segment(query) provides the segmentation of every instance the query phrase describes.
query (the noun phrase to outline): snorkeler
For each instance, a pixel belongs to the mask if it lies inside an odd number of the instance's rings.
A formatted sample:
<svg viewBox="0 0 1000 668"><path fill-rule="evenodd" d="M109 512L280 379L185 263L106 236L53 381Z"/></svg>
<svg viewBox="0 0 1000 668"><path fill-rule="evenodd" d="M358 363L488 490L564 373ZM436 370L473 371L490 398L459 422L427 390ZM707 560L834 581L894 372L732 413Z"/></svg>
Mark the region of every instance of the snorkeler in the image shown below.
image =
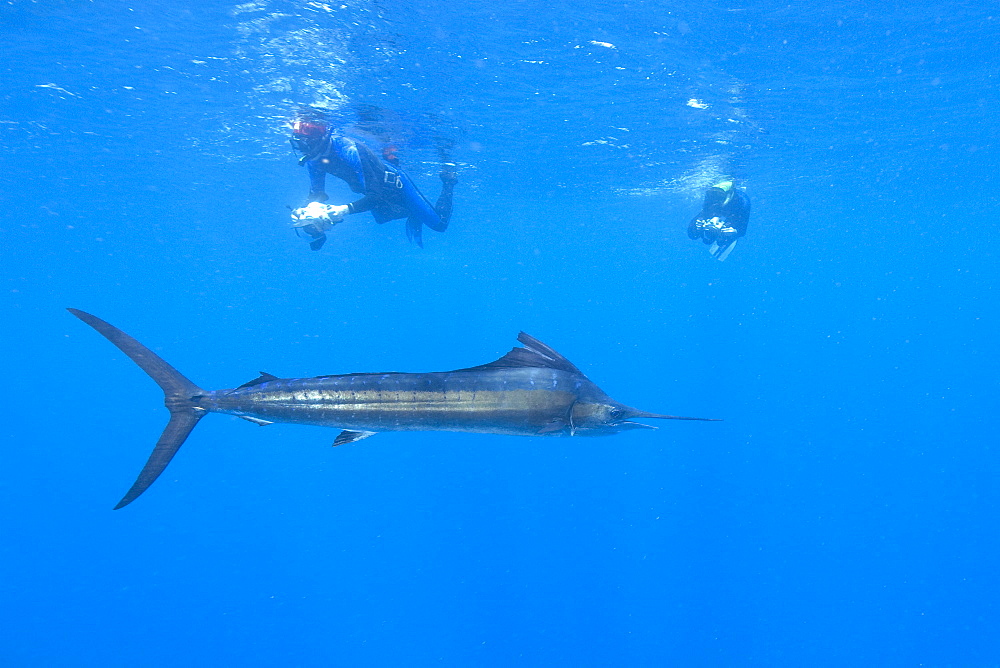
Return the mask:
<svg viewBox="0 0 1000 668"><path fill-rule="evenodd" d="M709 188L705 195L702 211L690 222L687 232L690 239L703 239L705 244L710 244L710 255L720 261L724 261L736 245L737 239L745 235L748 225L750 210L750 199L743 190L735 188L732 181L722 181Z"/></svg>
<svg viewBox="0 0 1000 668"><path fill-rule="evenodd" d="M407 238L422 247L422 225L443 233L451 218L453 190L457 180L455 169L445 145L439 145L442 168L440 175L443 185L437 203L432 206L398 165L394 147L386 145L381 159L365 144L340 133L323 118L311 117L297 120L293 125L292 146L303 154L298 164L307 166L311 184L308 206L292 211L293 226L311 236L310 249L319 250L326 241L326 230L342 220L346 215L370 211L378 224L406 217ZM344 180L353 192L363 195L361 199L345 205L326 205L325 180L327 173Z"/></svg>

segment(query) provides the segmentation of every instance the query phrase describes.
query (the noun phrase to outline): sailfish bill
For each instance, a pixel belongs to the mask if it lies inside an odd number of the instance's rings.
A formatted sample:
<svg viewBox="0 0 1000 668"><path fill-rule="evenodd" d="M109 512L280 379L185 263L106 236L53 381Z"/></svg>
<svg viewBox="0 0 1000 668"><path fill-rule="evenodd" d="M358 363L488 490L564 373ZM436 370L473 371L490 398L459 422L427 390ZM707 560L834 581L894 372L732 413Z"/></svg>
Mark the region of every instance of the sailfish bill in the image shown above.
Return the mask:
<svg viewBox="0 0 1000 668"><path fill-rule="evenodd" d="M532 436L595 436L612 434L632 429L654 428L633 419L715 420L651 413L635 409L611 399L566 358L542 342L522 332L516 338L522 344L492 363L453 371L421 373L362 373L301 378L282 378L266 373L235 388L210 391L203 390L134 338L97 317L76 309L67 310L104 336L130 358L162 388L170 419L137 479L115 508L121 508L135 500L157 479L202 417L211 412L233 415L257 424L288 423L341 428L334 445L353 443L385 431L447 431Z"/></svg>

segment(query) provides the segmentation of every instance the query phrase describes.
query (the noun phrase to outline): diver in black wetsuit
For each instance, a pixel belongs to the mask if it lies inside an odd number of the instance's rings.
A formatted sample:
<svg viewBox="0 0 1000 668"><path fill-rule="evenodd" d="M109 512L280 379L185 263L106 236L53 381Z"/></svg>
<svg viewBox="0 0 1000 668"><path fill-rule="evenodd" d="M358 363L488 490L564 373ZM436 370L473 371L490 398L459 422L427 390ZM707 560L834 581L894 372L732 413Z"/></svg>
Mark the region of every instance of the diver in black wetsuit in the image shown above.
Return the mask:
<svg viewBox="0 0 1000 668"><path fill-rule="evenodd" d="M687 232L690 239L703 239L705 244L711 245L710 252L714 258L721 261L725 259L735 246L736 240L746 234L750 212L750 199L743 190L735 188L732 181L723 181L709 188L705 195L702 211L690 222Z"/></svg>
<svg viewBox="0 0 1000 668"><path fill-rule="evenodd" d="M378 224L406 217L407 238L422 247L422 226L426 225L435 231L444 232L451 218L453 190L458 178L444 146L439 147L442 163L440 175L443 185L437 203L432 206L400 168L392 146L386 148L381 159L364 143L343 135L320 119L300 119L293 126L292 145L304 154L298 163L307 166L310 178L309 206L294 210L292 216L296 227L312 237L310 248L318 251L326 241L325 231L348 214L370 211ZM345 181L352 191L364 195L361 199L346 205L321 205L329 198L325 192L325 178L328 173Z"/></svg>

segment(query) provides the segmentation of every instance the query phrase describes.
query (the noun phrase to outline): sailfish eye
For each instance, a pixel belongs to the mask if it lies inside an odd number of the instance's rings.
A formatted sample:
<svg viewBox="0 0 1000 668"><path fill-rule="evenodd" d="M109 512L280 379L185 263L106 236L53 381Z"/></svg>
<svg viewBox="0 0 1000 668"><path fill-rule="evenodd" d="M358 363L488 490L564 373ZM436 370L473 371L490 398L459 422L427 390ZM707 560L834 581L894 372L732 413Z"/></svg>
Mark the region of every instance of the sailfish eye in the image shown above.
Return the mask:
<svg viewBox="0 0 1000 668"><path fill-rule="evenodd" d="M623 416L623 411L619 409L615 408L609 412L609 417L613 420L620 420Z"/></svg>

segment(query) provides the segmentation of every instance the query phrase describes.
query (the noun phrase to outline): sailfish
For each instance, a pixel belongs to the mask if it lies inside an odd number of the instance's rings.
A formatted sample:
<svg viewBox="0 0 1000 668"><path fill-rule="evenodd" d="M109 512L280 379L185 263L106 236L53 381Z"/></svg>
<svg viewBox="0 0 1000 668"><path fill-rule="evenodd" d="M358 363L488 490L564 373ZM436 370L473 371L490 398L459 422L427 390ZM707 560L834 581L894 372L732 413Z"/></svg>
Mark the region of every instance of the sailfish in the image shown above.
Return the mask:
<svg viewBox="0 0 1000 668"><path fill-rule="evenodd" d="M282 378L266 373L235 388L210 391L203 390L134 338L100 318L76 309L67 310L101 334L130 358L160 386L171 418L135 482L114 509L123 508L142 494L164 470L201 418L210 413L230 414L260 425L289 423L341 428L333 446L352 443L384 431L447 431L529 436L601 436L634 429L656 429L634 419L715 420L652 413L632 408L609 397L566 358L542 342L522 332L516 338L522 344L492 363L452 371L420 373L361 373L300 378Z"/></svg>

